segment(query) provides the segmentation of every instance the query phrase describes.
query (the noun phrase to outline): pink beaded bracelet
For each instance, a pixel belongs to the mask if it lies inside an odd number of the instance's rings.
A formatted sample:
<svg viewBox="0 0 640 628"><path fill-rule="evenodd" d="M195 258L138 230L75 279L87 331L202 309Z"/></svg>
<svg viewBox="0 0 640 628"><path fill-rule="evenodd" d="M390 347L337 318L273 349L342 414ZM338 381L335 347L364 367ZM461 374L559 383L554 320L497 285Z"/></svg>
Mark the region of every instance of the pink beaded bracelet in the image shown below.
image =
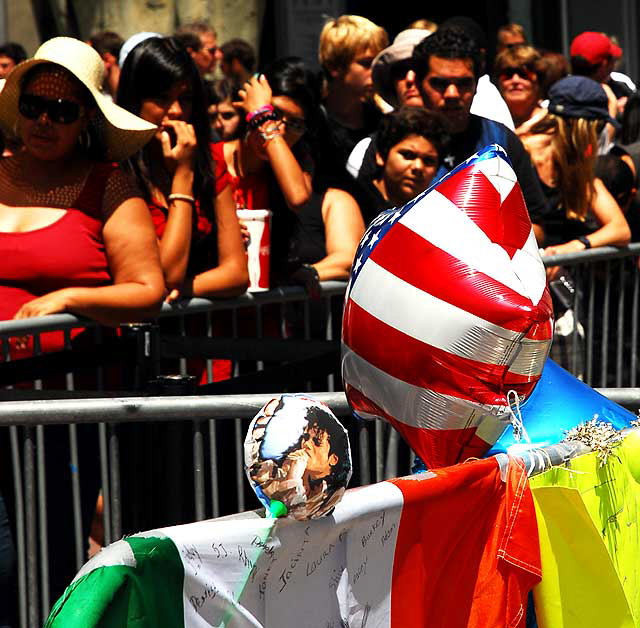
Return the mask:
<svg viewBox="0 0 640 628"><path fill-rule="evenodd" d="M260 115L266 113L272 113L274 110L273 105L267 104L246 115L246 122L249 123L255 118Z"/></svg>

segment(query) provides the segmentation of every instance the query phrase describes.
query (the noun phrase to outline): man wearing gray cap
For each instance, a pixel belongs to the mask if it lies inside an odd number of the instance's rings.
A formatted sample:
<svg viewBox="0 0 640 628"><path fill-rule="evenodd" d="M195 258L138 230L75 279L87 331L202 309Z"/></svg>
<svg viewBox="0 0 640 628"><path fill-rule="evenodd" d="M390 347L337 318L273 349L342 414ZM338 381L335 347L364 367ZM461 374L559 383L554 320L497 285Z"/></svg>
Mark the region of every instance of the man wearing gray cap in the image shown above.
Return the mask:
<svg viewBox="0 0 640 628"><path fill-rule="evenodd" d="M391 45L380 52L374 59L372 63L372 78L378 106L387 113L402 106L423 106L423 101L415 79L415 73L411 67L411 59L414 47L427 36L431 35L432 31L425 29L407 29L398 34ZM363 166L370 170L376 170L374 134L359 141L349 156L346 167L350 174L357 178Z"/></svg>

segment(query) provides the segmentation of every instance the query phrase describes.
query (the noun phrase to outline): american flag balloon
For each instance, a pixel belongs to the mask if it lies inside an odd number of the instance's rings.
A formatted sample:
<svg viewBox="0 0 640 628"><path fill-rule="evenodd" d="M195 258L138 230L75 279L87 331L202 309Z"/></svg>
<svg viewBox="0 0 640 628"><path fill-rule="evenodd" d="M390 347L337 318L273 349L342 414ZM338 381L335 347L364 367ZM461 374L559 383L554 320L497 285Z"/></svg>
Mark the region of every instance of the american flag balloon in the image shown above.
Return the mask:
<svg viewBox="0 0 640 628"><path fill-rule="evenodd" d="M445 466L485 453L509 424L510 400L524 401L538 381L551 344L553 324L552 307L542 263L523 196L506 152L496 144L480 151L405 206L382 212L371 224L359 245L347 290L342 333L342 374L348 401L358 417L389 420L429 468Z"/></svg>

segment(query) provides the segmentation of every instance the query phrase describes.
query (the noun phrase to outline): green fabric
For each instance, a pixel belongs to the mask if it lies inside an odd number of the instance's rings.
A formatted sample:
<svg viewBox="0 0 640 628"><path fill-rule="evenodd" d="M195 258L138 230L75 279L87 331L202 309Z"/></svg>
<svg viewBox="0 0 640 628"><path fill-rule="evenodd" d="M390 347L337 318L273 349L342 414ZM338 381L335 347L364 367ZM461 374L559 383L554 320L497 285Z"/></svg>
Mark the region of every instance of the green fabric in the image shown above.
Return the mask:
<svg viewBox="0 0 640 628"><path fill-rule="evenodd" d="M137 563L136 567L118 565L98 567L70 585L55 605L44 628L155 628L160 627L174 628L183 627L183 566L177 549L170 539L154 537L129 537L124 540L131 546Z"/></svg>
<svg viewBox="0 0 640 628"><path fill-rule="evenodd" d="M610 557L623 589L636 626L640 627L640 532L638 518L640 499L640 434L634 433L617 447L604 466L600 466L595 453L584 455L572 460L564 467L555 468L532 478L530 482L532 488L547 486L560 486L577 489L588 513ZM589 548L581 550L587 552Z"/></svg>

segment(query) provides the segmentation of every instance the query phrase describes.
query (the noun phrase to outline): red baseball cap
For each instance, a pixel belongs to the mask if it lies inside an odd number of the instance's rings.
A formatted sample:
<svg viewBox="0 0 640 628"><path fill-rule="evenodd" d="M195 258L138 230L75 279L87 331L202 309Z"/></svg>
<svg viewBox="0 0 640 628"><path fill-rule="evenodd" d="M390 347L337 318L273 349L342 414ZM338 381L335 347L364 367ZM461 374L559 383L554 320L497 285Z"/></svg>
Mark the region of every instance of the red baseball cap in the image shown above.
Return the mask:
<svg viewBox="0 0 640 628"><path fill-rule="evenodd" d="M590 63L595 65L610 57L617 58L622 56L622 49L612 43L610 39L602 33L596 32L584 32L575 37L570 46L570 56L581 56Z"/></svg>

